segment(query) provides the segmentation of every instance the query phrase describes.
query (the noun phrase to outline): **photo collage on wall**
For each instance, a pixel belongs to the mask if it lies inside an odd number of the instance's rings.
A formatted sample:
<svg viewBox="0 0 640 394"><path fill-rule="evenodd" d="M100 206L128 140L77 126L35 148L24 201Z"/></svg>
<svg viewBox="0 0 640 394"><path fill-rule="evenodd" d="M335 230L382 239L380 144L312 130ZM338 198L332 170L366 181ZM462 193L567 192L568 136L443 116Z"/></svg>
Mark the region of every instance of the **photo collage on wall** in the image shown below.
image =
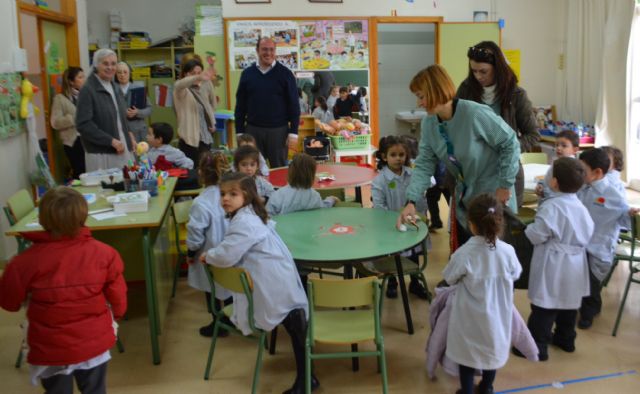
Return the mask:
<svg viewBox="0 0 640 394"><path fill-rule="evenodd" d="M20 73L0 73L0 139L6 138L19 133L23 130L22 121L19 117L20 104L21 98L21 85L22 79Z"/></svg>
<svg viewBox="0 0 640 394"><path fill-rule="evenodd" d="M228 34L232 70L242 70L257 62L256 45L259 37L269 36L273 38L276 44L276 60L294 71L305 70L354 70L367 69L369 63L368 40L368 24L366 20L339 20L317 21L235 21L230 23Z"/></svg>

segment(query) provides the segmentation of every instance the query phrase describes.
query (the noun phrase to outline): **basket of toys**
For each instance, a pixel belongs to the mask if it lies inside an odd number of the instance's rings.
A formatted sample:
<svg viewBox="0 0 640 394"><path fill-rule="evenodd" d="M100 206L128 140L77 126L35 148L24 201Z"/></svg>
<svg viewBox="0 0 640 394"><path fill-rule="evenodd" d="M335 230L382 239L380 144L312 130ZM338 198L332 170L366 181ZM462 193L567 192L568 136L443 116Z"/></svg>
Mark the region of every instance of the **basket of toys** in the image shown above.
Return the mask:
<svg viewBox="0 0 640 394"><path fill-rule="evenodd" d="M334 149L365 149L369 147L371 142L371 137L369 125L357 119L346 118L342 118L337 120L333 120L327 124L321 122L316 119L316 127L328 135L331 140Z"/></svg>

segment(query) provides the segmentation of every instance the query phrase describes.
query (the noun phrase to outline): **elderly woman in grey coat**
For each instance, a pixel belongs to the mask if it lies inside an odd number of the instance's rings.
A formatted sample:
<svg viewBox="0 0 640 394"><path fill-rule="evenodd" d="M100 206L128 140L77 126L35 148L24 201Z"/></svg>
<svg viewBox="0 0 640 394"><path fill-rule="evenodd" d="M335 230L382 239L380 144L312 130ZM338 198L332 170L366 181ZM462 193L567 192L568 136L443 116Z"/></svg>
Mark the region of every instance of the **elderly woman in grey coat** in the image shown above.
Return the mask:
<svg viewBox="0 0 640 394"><path fill-rule="evenodd" d="M127 105L114 82L117 60L116 54L111 49L101 49L95 52L91 72L78 97L76 119L76 126L85 149L86 168L88 172L98 170L124 166L132 157L131 151L135 150L129 134L130 127L126 116L127 112Z"/></svg>
<svg viewBox="0 0 640 394"><path fill-rule="evenodd" d="M145 119L151 115L152 109L149 98L145 96L145 105L140 108L136 107L131 101L133 82L131 68L128 63L121 61L116 65L116 81L119 86L122 93L128 106L127 111L127 118L129 122L130 129L136 142L146 141L147 135L147 124Z"/></svg>

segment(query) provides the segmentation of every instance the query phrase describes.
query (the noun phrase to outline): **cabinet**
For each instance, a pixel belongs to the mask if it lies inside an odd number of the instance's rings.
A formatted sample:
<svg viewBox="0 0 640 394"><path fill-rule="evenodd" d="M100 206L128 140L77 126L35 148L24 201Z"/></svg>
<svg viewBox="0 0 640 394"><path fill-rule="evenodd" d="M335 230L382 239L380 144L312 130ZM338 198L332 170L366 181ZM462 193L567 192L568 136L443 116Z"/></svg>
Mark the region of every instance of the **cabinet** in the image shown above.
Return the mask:
<svg viewBox="0 0 640 394"><path fill-rule="evenodd" d="M175 112L173 107L163 107L155 105L156 86L164 84L170 87L172 92L174 82L178 76L180 60L184 54L193 52L193 46L178 46L174 42L170 42L167 46L162 46L143 48L117 48L118 59L126 62L131 66L134 71L132 74L134 81L143 81L147 89L147 95L151 101L152 109L151 115L148 119L148 123L161 122L165 122L171 125L176 133L177 124ZM150 67L157 64L167 66L171 72L159 77L154 77L150 71ZM149 69L142 69L149 66Z"/></svg>

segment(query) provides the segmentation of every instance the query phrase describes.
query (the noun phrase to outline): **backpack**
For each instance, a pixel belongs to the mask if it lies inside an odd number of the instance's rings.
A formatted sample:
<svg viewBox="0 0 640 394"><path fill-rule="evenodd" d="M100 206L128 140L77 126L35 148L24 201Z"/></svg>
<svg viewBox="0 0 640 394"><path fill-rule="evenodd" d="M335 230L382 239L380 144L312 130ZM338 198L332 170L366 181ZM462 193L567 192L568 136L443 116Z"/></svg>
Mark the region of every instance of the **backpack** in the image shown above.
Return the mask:
<svg viewBox="0 0 640 394"><path fill-rule="evenodd" d="M522 273L519 279L514 282L514 289L527 289L528 287L530 268L533 251L533 246L525 234L526 224L521 221L513 212L509 207L504 207L504 228L502 238L503 241L511 245L515 250L518 259L522 268Z"/></svg>

